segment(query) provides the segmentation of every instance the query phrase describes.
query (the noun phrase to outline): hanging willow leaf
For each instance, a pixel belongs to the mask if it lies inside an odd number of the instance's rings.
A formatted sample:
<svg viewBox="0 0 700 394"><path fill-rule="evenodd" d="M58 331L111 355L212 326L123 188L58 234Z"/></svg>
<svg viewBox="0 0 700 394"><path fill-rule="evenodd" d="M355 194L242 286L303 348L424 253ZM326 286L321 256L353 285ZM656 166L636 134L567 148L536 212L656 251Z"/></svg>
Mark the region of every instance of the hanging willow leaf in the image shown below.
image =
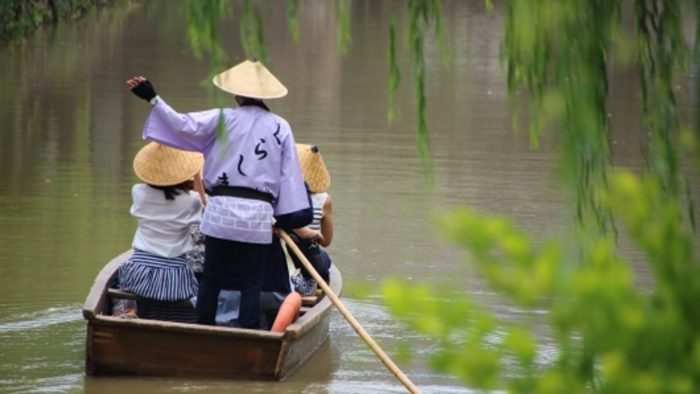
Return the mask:
<svg viewBox="0 0 700 394"><path fill-rule="evenodd" d="M287 20L288 26L294 42L298 43L300 38L300 34L298 14L299 6L299 0L287 0Z"/></svg>
<svg viewBox="0 0 700 394"><path fill-rule="evenodd" d="M222 139L226 134L225 119L223 111L223 109L221 109L219 113L219 116L217 124L216 134L216 138L218 139Z"/></svg>
<svg viewBox="0 0 700 394"><path fill-rule="evenodd" d="M693 62L692 66L695 71L695 75L700 69L700 23L697 23L695 29L695 36L692 49ZM697 138L700 139L700 111L695 111L695 115L694 130ZM700 22L700 0L695 0L695 20ZM694 87L696 92L700 92L700 78L694 78ZM694 105L696 109L700 106L700 99L696 96L694 100ZM695 149L694 154L700 159L700 149Z"/></svg>
<svg viewBox="0 0 700 394"><path fill-rule="evenodd" d="M451 62L452 56L444 33L442 0L431 0L429 8L430 17L433 23L435 37L438 43L439 51L443 65L447 66Z"/></svg>
<svg viewBox="0 0 700 394"><path fill-rule="evenodd" d="M494 9L493 3L492 0L485 0L484 2L487 13L489 14L493 13Z"/></svg>
<svg viewBox="0 0 700 394"><path fill-rule="evenodd" d="M396 31L395 20L392 20L389 30L389 43L388 54L389 72L388 95L388 105L387 118L389 123L392 123L396 117L395 97L401 78L400 71L397 64L396 53Z"/></svg>
<svg viewBox="0 0 700 394"><path fill-rule="evenodd" d="M348 0L335 0L336 17L337 35L337 41L341 54L346 54L351 44L352 40L350 25L351 17L349 9Z"/></svg>
<svg viewBox="0 0 700 394"><path fill-rule="evenodd" d="M200 58L205 54L210 55L216 65L222 64L226 61L227 56L221 44L218 29L219 22L230 15L231 5L230 0L213 0L209 1L187 0L186 4L187 10L187 38L194 55Z"/></svg>
<svg viewBox="0 0 700 394"><path fill-rule="evenodd" d="M648 131L646 149L647 159L649 170L658 180L666 192L673 198L686 197L688 202L687 212L688 222L691 228L695 229L694 207L691 194L687 193L683 196L683 185L689 182L681 170L680 158L677 147L681 132L674 88L676 83L674 76L677 69L687 69L687 61L691 53L686 45L683 33L682 2L678 0L665 1L662 5L642 0L637 0L636 4L639 45L640 83L642 87L643 111L643 121ZM693 48L693 55L697 56L697 48Z"/></svg>
<svg viewBox="0 0 700 394"><path fill-rule="evenodd" d="M264 36L262 22L257 4L254 4L254 0L244 0L243 5L240 24L239 28L244 51L247 58L256 58L264 63L267 61L267 54L264 41Z"/></svg>
<svg viewBox="0 0 700 394"><path fill-rule="evenodd" d="M441 21L442 9L442 3L438 0L410 0L407 5L409 21L408 39L413 68L414 91L417 110L417 150L422 163L423 170L427 184L431 187L433 179L432 156L430 152L429 136L426 111L425 78L426 78L424 52L424 42L425 28L434 23L434 31L438 41L442 39L442 25Z"/></svg>
<svg viewBox="0 0 700 394"><path fill-rule="evenodd" d="M542 134L548 129L557 134L562 148L560 158L561 175L574 195L576 216L581 226L595 233L616 233L611 212L596 200L598 195L607 188L607 173L610 162L609 131L607 116L608 79L607 72L608 51L620 21L620 2L613 0L552 2L541 0L517 1L506 1L505 37L503 43L503 60L507 68L507 78L511 108L516 109L516 92L520 89L527 89L528 97L531 145L536 147Z"/></svg>

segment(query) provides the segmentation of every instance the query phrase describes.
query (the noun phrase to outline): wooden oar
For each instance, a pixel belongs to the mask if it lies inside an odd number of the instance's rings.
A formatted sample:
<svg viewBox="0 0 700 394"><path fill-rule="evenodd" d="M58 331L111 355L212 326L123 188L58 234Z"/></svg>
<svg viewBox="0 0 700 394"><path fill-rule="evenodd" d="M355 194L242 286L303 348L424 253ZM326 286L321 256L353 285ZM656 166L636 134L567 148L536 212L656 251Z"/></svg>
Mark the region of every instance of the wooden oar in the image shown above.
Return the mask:
<svg viewBox="0 0 700 394"><path fill-rule="evenodd" d="M316 281L326 295L337 308L342 315L381 361L408 390L411 393L421 393L418 387L414 385L411 381L398 367L364 329L360 323L356 320L333 291L317 272L295 243L284 230L279 229L279 234L289 248L291 248L307 270Z"/></svg>

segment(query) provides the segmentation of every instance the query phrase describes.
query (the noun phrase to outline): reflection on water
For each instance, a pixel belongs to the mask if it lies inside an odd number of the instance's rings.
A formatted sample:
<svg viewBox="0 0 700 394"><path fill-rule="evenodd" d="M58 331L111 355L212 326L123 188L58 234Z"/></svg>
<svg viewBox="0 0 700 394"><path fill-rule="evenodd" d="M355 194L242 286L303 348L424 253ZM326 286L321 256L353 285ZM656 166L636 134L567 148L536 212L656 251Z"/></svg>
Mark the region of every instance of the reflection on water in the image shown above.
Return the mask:
<svg viewBox="0 0 700 394"><path fill-rule="evenodd" d="M151 77L159 93L179 111L195 111L233 103L228 95L199 86L209 71L207 61L194 58L185 44L181 3L149 1L103 12L44 31L25 40L0 46L0 167L3 171L0 199L0 392L220 392L226 390L267 393L367 393L402 392L401 386L382 366L339 314L333 319L331 339L305 366L283 383L233 382L130 378L86 378L83 374L84 325L79 311L97 272L112 257L129 247L135 226L128 214L131 186L136 180L131 169L131 158L142 145L139 134L149 107L125 90L124 81L135 73ZM380 304L380 281L393 275L412 281L439 283L448 280L457 292L469 292L486 303L500 317L517 320L522 312L498 300L461 262L462 254L435 234L431 213L461 203L488 212L507 215L538 237L557 236L568 221L555 180L556 159L546 138L540 151L530 151L526 133L512 131L498 51L503 24L498 10L488 17L479 2L445 1L445 24L455 65L443 67L436 48L427 49L427 95L436 184L433 191L426 191L416 153L411 71L405 55L400 56L404 79L397 96L400 118L393 125L386 124L386 108L388 21L397 4L365 0L351 1L353 46L348 56L341 57L336 48L333 2L302 2L300 7L301 41L295 45L287 29L283 2L261 3L271 70L289 87L289 97L270 102L270 107L289 121L299 142L318 144L331 173L336 235L330 251L348 285L363 284L371 295L362 302L345 295L348 308L390 355L396 354L402 340L417 345L416 359L401 367L427 393L469 393L451 378L432 373L423 362L430 356L432 344L395 323ZM612 117L616 161L630 167L640 166L637 113L627 94L632 78L623 69L613 78ZM235 63L241 59L236 27L228 23L222 33ZM543 363L556 352L544 343L541 354Z"/></svg>
<svg viewBox="0 0 700 394"><path fill-rule="evenodd" d="M25 332L28 330L50 329L50 326L78 321L82 319L80 304L73 304L69 305L53 307L48 309L25 313L19 312L15 314L8 314L12 319L6 322L0 321L0 334L10 333L20 331Z"/></svg>
<svg viewBox="0 0 700 394"><path fill-rule="evenodd" d="M76 303L56 306L31 312L23 312L17 307L8 310L15 313L6 315L5 305L0 304L3 308L3 316L0 320L0 343L2 347L0 354L0 387L3 392L19 392L23 393L44 392L72 392L82 384L82 370L84 341L81 305Z"/></svg>

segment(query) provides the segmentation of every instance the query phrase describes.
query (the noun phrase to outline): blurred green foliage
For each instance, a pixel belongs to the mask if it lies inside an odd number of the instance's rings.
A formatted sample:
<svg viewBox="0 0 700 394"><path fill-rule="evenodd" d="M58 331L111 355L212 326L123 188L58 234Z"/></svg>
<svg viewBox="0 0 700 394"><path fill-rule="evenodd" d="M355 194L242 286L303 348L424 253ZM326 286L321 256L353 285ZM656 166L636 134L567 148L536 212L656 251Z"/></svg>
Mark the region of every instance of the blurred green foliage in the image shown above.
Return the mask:
<svg viewBox="0 0 700 394"><path fill-rule="evenodd" d="M554 362L536 363L537 350L542 345L529 322L502 322L469 300L441 297L439 290L393 280L384 285L384 295L392 313L421 333L435 338L442 345L431 361L435 369L456 375L468 385L487 389L504 388L512 392L560 393L565 392L643 393L695 393L700 387L700 317L696 303L700 296L700 267L692 231L678 221L683 209L678 200L670 198L658 179L652 175L638 176L624 170L611 170L608 191L600 195L600 204L613 212L636 245L644 252L655 282L651 289L635 289L630 263L618 254L613 237L581 238L586 258L576 262L565 258L562 245L551 242L538 247L506 219L478 214L468 207L440 216L440 229L472 254L472 261L489 284L510 302L524 310L545 309L557 353Z"/></svg>
<svg viewBox="0 0 700 394"><path fill-rule="evenodd" d="M207 1L187 0L186 4L187 8L187 22L186 27L187 39L195 56L200 57L206 54L210 56L214 64L218 66L226 62L227 58L226 53L221 44L218 27L218 21L223 18L231 15L231 2L228 0L215 0Z"/></svg>
<svg viewBox="0 0 700 394"><path fill-rule="evenodd" d="M25 36L44 25L57 22L61 20L78 17L94 7L106 4L109 0L54 0L50 1L42 0L0 0L0 41L14 39Z"/></svg>

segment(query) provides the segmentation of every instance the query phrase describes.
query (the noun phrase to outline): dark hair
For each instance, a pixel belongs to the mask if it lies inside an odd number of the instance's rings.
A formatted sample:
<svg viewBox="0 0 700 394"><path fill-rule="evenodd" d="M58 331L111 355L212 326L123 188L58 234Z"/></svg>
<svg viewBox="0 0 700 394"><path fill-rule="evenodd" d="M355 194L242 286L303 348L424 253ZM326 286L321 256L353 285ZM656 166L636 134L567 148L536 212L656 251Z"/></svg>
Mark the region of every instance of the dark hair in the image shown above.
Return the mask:
<svg viewBox="0 0 700 394"><path fill-rule="evenodd" d="M163 191L166 200L174 200L176 196L180 194L180 192L187 192L194 189L194 184L192 180L189 180L176 185L166 186L162 186L148 185L154 188Z"/></svg>
<svg viewBox="0 0 700 394"><path fill-rule="evenodd" d="M270 111L269 107L261 100L259 99L242 96L237 96L242 98L242 99L239 104L239 106L255 106L259 107L268 111Z"/></svg>

